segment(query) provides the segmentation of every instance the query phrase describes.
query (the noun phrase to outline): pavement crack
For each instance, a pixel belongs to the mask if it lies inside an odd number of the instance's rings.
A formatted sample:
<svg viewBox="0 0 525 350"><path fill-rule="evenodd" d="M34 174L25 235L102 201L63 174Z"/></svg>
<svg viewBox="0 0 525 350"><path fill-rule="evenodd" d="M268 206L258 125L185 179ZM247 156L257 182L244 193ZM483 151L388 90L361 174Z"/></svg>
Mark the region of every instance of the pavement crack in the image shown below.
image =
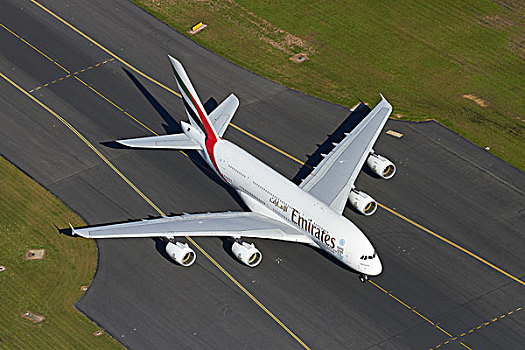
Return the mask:
<svg viewBox="0 0 525 350"><path fill-rule="evenodd" d="M265 100L287 91L290 89L283 87L283 89L270 94L265 96L262 98L249 102L243 102L243 103L240 107L239 105L239 109L244 108L253 104L264 101Z"/></svg>
<svg viewBox="0 0 525 350"><path fill-rule="evenodd" d="M83 182L88 186L98 193L104 198L106 199L111 203L124 212L127 216L131 218L135 218L135 216L131 213L129 212L118 203L116 202L99 189L90 183L84 180L85 179L79 179Z"/></svg>
<svg viewBox="0 0 525 350"><path fill-rule="evenodd" d="M43 185L47 187L53 186L58 184L63 181L67 180L82 173L86 171L88 171L97 167L106 164L102 161L97 162L92 165L78 170L74 172L69 174L66 176L49 183ZM118 159L126 155L120 154L108 159L113 160Z"/></svg>

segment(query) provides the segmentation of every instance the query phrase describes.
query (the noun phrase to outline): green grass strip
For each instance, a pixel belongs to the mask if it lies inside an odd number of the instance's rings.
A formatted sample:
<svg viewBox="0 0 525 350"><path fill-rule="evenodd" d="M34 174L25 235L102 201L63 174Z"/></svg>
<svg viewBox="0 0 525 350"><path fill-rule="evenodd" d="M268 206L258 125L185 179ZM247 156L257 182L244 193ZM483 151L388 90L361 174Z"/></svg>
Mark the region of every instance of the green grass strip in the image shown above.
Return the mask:
<svg viewBox="0 0 525 350"><path fill-rule="evenodd" d="M75 309L73 305L82 295L81 286L90 284L96 267L97 255L95 241L66 236L59 233L55 226L62 228L69 222L76 226L83 225L83 221L55 197L0 156L0 264L7 269L0 273L0 348L11 349L78 349L87 348L110 349L122 349L121 345L106 334L99 337L92 335L99 328ZM34 324L20 316L27 310L43 315L47 318L40 324ZM43 260L24 260L27 249L45 249L45 256Z"/></svg>
<svg viewBox="0 0 525 350"><path fill-rule="evenodd" d="M522 43L525 38L523 27L525 16L525 3L483 0L458 2L453 0L403 0L392 2L334 0L292 1L263 1L259 0L207 1L132 0L144 9L206 48L256 73L293 88L317 97L349 107L357 103L357 97L372 104L378 103L381 92L394 107L393 115L402 114L402 119L413 120L434 119L481 146L520 169L525 171L525 53ZM190 27L201 21L208 27L194 36L187 33ZM289 57L304 52L309 59L301 63L293 63Z"/></svg>

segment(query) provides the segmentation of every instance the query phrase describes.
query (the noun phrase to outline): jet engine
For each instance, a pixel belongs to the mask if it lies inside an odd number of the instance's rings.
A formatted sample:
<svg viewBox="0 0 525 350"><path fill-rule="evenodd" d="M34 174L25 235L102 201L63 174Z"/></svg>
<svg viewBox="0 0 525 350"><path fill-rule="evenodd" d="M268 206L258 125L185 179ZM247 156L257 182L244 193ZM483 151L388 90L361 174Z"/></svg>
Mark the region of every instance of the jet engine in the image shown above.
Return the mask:
<svg viewBox="0 0 525 350"><path fill-rule="evenodd" d="M350 202L355 209L361 213L367 216L371 215L375 212L377 208L377 204L375 200L369 195L364 192L355 190L357 189L352 189L350 193L349 198Z"/></svg>
<svg viewBox="0 0 525 350"><path fill-rule="evenodd" d="M250 267L254 267L258 265L262 260L262 256L261 252L257 249L253 243L235 241L232 246L232 252L241 262Z"/></svg>
<svg viewBox="0 0 525 350"><path fill-rule="evenodd" d="M187 243L177 242L171 242L171 241L167 243L165 250L168 255L176 262L180 265L187 267L193 264L196 259L196 255L194 250L189 247Z"/></svg>
<svg viewBox="0 0 525 350"><path fill-rule="evenodd" d="M367 164L370 169L376 174L384 179L389 179L395 175L396 169L395 165L391 161L384 157L378 154L371 153L367 160Z"/></svg>

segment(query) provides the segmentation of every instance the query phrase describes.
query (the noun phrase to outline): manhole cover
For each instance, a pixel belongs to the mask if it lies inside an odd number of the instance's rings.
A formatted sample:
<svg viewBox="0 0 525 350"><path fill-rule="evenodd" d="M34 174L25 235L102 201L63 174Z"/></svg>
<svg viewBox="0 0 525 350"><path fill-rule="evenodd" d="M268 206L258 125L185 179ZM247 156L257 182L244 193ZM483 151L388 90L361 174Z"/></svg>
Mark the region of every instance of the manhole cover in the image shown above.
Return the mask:
<svg viewBox="0 0 525 350"><path fill-rule="evenodd" d="M40 260L44 258L45 254L45 249L31 249L26 252L25 257L26 260Z"/></svg>
<svg viewBox="0 0 525 350"><path fill-rule="evenodd" d="M300 63L305 61L309 59L307 55L303 53L300 53L295 55L291 57L290 56L290 61L291 60L296 63Z"/></svg>

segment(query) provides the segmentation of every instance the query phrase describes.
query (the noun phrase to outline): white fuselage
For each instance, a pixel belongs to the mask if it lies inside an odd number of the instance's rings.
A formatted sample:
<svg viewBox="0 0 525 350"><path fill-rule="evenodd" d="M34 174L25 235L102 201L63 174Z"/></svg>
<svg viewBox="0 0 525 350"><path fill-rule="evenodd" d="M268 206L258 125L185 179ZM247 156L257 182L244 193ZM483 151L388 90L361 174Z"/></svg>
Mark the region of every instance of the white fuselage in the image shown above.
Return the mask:
<svg viewBox="0 0 525 350"><path fill-rule="evenodd" d="M252 211L277 219L297 229L311 239L312 244L326 251L356 271L368 275L378 275L382 270L381 262L372 245L364 234L350 221L313 196L308 193L286 178L239 147L224 139L220 139L213 148L213 154L218 170L212 163L207 152L202 152L205 159L224 181L237 190L241 197ZM369 257L363 260L363 256Z"/></svg>

